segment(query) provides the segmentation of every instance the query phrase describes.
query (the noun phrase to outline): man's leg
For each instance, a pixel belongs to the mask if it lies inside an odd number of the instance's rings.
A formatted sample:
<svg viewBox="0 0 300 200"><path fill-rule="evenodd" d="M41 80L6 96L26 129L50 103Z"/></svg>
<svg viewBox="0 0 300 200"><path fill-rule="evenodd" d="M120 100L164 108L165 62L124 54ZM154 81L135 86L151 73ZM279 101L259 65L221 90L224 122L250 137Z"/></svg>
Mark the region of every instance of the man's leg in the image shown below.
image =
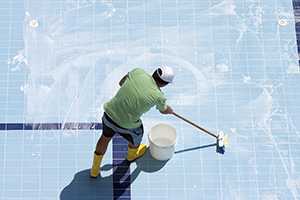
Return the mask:
<svg viewBox="0 0 300 200"><path fill-rule="evenodd" d="M111 140L112 137L107 137L103 135L105 134L102 134L97 143L96 147L95 154L100 155L104 155L107 149L108 145Z"/></svg>
<svg viewBox="0 0 300 200"><path fill-rule="evenodd" d="M139 147L139 145L134 145L130 142L128 142L128 148L130 148L134 149Z"/></svg>
<svg viewBox="0 0 300 200"><path fill-rule="evenodd" d="M133 161L140 157L144 155L147 149L147 148L146 144L141 144L136 146L130 143L128 145L128 151L127 160L129 161Z"/></svg>
<svg viewBox="0 0 300 200"><path fill-rule="evenodd" d="M128 144L128 151L127 160L129 161L133 161L142 156L143 156L147 149L147 146L144 144L140 144L141 141L143 136L143 125L141 125L141 127L134 130L136 134L134 135L138 135L134 140L132 137L132 141L135 141L135 144L134 144L129 141Z"/></svg>
<svg viewBox="0 0 300 200"><path fill-rule="evenodd" d="M103 128L103 132L97 143L95 152L94 153L92 168L91 167L90 175L91 177L96 178L100 173L100 168L102 159L107 149L108 145L111 140L111 139L114 134L113 130L109 128L104 125Z"/></svg>

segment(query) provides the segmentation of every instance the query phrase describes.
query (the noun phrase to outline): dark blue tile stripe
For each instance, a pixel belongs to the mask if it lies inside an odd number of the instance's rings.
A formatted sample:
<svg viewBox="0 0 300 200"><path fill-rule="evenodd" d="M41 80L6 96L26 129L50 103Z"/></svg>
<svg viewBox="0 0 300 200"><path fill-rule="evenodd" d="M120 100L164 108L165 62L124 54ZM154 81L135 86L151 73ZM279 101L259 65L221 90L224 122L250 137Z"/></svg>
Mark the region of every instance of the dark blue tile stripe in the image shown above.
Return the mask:
<svg viewBox="0 0 300 200"><path fill-rule="evenodd" d="M0 131L11 130L98 130L102 129L102 124L100 123L81 123L69 122L67 123L0 123Z"/></svg>
<svg viewBox="0 0 300 200"><path fill-rule="evenodd" d="M127 143L120 135L116 134L113 138L113 164L114 168L113 179L113 192L114 200L130 200L131 198L131 191L130 187L131 183L130 168L130 163L126 160L125 159L127 155Z"/></svg>
<svg viewBox="0 0 300 200"><path fill-rule="evenodd" d="M293 0L293 5L295 18L299 18L300 16L300 0ZM296 23L295 22L296 38L297 40L298 54L300 53L300 22ZM300 65L300 59L298 59L299 67Z"/></svg>

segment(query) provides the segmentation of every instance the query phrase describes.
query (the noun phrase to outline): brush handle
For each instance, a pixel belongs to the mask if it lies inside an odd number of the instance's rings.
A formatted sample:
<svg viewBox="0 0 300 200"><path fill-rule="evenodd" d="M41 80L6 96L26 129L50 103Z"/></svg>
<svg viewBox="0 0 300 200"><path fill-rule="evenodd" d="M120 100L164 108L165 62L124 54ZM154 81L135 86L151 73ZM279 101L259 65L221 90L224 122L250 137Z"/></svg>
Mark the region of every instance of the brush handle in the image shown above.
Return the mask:
<svg viewBox="0 0 300 200"><path fill-rule="evenodd" d="M204 132L216 138L218 138L218 136L201 127L187 119L181 116L174 112L173 111L173 115L175 115L177 117L190 124Z"/></svg>

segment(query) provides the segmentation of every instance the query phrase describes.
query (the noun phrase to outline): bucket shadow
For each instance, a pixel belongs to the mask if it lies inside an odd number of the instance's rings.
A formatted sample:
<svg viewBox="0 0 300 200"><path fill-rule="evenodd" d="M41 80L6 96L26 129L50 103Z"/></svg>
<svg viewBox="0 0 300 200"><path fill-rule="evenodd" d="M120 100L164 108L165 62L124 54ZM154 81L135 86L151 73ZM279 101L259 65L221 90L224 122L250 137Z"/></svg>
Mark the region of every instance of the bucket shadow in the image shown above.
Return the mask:
<svg viewBox="0 0 300 200"><path fill-rule="evenodd" d="M135 161L136 167L131 173L129 177L128 170L130 170L130 161L124 160L116 166L109 164L105 165L100 169L104 172L113 168L113 172L111 175L104 177L99 177L96 179L90 178L89 173L90 173L90 169L83 170L75 174L75 175L71 183L64 188L60 194L60 200L97 200L102 199L106 200L113 199L119 199L120 196L129 189L131 184L135 181L141 172L152 173L158 171L164 167L167 161L158 161L153 159L150 154L148 150L143 157ZM118 190L113 191L114 186Z"/></svg>
<svg viewBox="0 0 300 200"><path fill-rule="evenodd" d="M190 148L185 149L173 152L176 154L181 153L182 153L186 152L191 151L202 149L216 146L218 144L214 143L212 144L210 144L196 147Z"/></svg>
<svg viewBox="0 0 300 200"><path fill-rule="evenodd" d="M137 160L135 162L137 166L135 170L136 170L148 173L153 173L158 171L164 167L168 161L169 160L163 161L155 160L151 155L149 149L148 149L145 154L144 156Z"/></svg>

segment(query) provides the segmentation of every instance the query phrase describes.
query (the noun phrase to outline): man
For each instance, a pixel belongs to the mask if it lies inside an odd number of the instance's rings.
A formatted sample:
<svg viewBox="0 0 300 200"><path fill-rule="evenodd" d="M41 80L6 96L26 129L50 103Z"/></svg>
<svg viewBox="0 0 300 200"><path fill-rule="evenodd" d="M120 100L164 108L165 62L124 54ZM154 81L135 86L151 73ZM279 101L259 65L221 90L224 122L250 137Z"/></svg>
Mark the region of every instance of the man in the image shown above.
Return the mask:
<svg viewBox="0 0 300 200"><path fill-rule="evenodd" d="M133 161L142 156L148 147L144 144L140 144L143 136L143 125L140 117L154 106L163 114L172 114L173 112L172 108L166 104L166 99L160 89L173 81L174 75L173 69L167 66L163 66L155 70L152 76L145 72L143 69L137 68L131 71L120 80L119 84L121 87L113 98L108 102L104 104L104 114L102 118L103 130L101 137L98 141L94 155L92 167L90 173L91 177L95 178L99 175L101 162L111 139L116 132L118 133L128 141L128 146L127 161Z"/></svg>

